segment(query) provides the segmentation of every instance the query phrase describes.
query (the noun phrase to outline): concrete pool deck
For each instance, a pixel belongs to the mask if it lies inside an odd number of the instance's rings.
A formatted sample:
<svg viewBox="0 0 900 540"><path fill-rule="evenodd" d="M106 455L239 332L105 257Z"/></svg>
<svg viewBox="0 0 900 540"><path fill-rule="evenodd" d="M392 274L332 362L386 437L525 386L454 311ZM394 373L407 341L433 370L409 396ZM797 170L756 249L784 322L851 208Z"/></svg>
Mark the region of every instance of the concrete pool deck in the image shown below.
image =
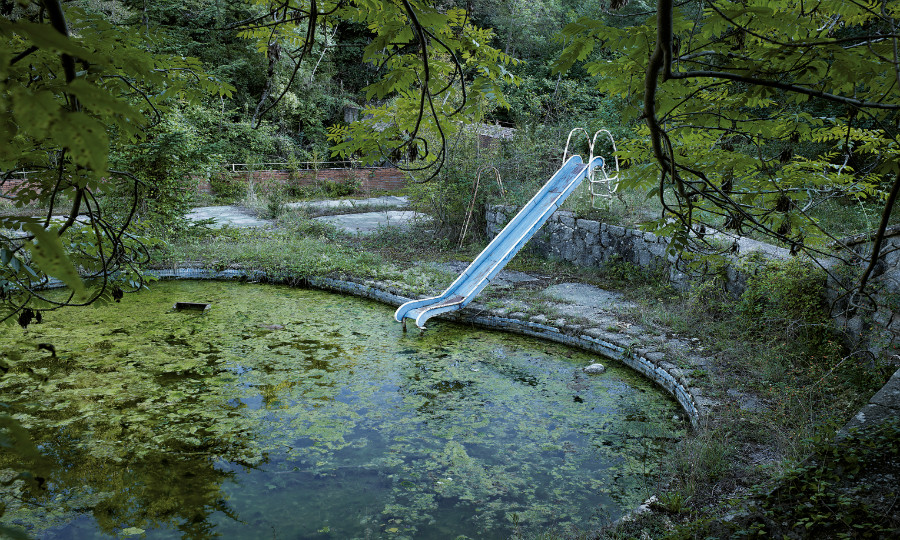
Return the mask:
<svg viewBox="0 0 900 540"><path fill-rule="evenodd" d="M370 234L387 227L407 227L412 221L430 219L424 214L402 209L409 205L407 197L391 196L373 198L290 202L285 206L292 209L302 208L317 212L328 212L333 210L343 212L357 208L364 211L356 213L345 213L315 217L320 221L332 224L337 228L346 232L358 234ZM187 215L187 219L194 222L212 220L211 228L221 228L225 226L240 228L262 228L275 226L275 220L259 218L251 209L239 206L208 206L195 208ZM379 211L369 211L377 207Z"/></svg>

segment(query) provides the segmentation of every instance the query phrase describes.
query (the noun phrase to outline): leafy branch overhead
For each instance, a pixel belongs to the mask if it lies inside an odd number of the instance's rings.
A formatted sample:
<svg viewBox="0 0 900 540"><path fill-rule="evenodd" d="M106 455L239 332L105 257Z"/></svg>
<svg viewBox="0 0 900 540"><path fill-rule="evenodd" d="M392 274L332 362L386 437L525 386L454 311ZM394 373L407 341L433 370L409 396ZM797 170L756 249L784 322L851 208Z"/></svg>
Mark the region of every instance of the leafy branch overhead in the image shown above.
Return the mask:
<svg viewBox="0 0 900 540"><path fill-rule="evenodd" d="M301 65L317 49L327 50L330 44L319 32L344 24L362 25L372 33L364 47L362 59L377 75L377 80L365 88L366 99L371 105L363 111L365 119L348 125L332 125L328 133L334 156L357 157L367 164L408 157L422 164L412 169L433 171L445 161L448 139L460 130L462 124L480 121L486 113L498 107L508 107L502 87L518 80L507 68L515 60L492 46L493 32L474 25L464 9L452 8L442 11L426 2L407 0L392 2L365 0L330 2L283 0L256 0L265 13L245 23L243 35L258 40L260 50L266 51L269 57L286 55L293 64L293 74L281 94L285 94ZM277 102L277 96L264 110L271 110Z"/></svg>
<svg viewBox="0 0 900 540"><path fill-rule="evenodd" d="M554 68L561 72L584 60L589 73L598 77L598 89L627 101L626 115L645 121L639 137L622 146L626 157L637 166L623 187L641 189L658 198L665 210L653 226L656 232L674 237L678 248L704 243L705 233L764 234L794 251L819 256L828 254L827 244L840 241L818 226L810 211L834 197L883 202L882 235L900 179L897 113L900 108L899 7L896 2L848 2L836 0L806 3L753 0L734 2L726 0L677 2L658 0L655 13L629 15L630 6L608 20L630 21L626 28L585 17L567 26L563 33L568 43ZM865 286L868 271L858 285Z"/></svg>
<svg viewBox="0 0 900 540"><path fill-rule="evenodd" d="M192 99L214 92L227 95L231 88L206 75L195 58L148 53L147 44L156 38L146 30L111 24L98 15L56 0L24 2L9 8L0 22L0 167L0 184L27 175L28 182L6 197L20 207L33 202L47 209L43 217L0 216L0 320L11 321L15 313L29 306L44 309L109 297L120 285L139 285L142 277L134 263L147 256L142 243L126 231L133 215L141 183L130 171L111 170L108 161L112 145L135 143L177 100ZM126 185L133 192L131 212L121 216L106 215L96 197L117 185ZM74 293L66 300L49 300L39 290L52 277L61 279Z"/></svg>

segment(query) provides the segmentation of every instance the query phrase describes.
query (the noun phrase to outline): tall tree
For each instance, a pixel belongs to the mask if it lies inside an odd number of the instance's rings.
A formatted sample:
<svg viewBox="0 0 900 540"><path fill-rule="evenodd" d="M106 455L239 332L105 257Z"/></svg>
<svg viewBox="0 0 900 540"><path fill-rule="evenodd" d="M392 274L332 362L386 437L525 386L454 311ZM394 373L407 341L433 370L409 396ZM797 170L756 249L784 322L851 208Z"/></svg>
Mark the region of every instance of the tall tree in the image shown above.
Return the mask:
<svg viewBox="0 0 900 540"><path fill-rule="evenodd" d="M900 185L900 148L897 125L900 104L900 2L884 0L823 0L814 2L757 0L658 0L654 10L627 5L604 20L582 18L563 30L570 42L556 65L562 71L586 59L588 71L600 77L599 90L628 100L630 114L643 118L642 138L625 145L624 151L639 171L627 178L625 187L640 188L659 198L664 210L653 230L673 237L676 249L691 245L711 249L706 233L717 231L763 234L789 247L794 254L831 255L825 244L840 241L817 224L810 211L830 197L878 200L884 209L872 256L873 265ZM871 273L871 264L858 280L857 289L863 290ZM603 59L590 59L598 47L606 51Z"/></svg>
<svg viewBox="0 0 900 540"><path fill-rule="evenodd" d="M367 164L410 154L418 159L417 170L434 171L445 161L447 139L466 123L478 121L490 108L507 105L501 87L516 78L505 68L513 59L490 45L493 33L472 24L466 11L456 8L441 10L427 1L413 0L386 2L379 0L255 0L261 14L244 22L245 36L258 39L260 50L266 51L271 63L278 57L287 57L293 66L293 73L280 93L266 93L255 116L261 119L285 95L305 63L315 63L318 52L332 44L318 36L332 33L336 24L347 23L367 28L371 33L361 58L375 69L378 78L364 90L370 104L364 111L364 120L348 125L334 126L329 133L335 155L360 157Z"/></svg>
<svg viewBox="0 0 900 540"><path fill-rule="evenodd" d="M207 92L227 93L229 89L204 73L197 60L188 57L153 54L146 50L155 36L149 28L130 28L111 24L102 15L56 0L34 0L30 2L0 2L0 166L0 189L25 175L29 182L2 196L20 207L36 202L47 211L39 217L19 212L0 213L0 321L17 320L25 326L43 310L117 297L123 288L139 286L143 279L137 263L147 255L142 243L127 230L142 189L150 187L131 171L110 169L108 160L111 143L139 142L148 127L160 121L174 99L194 99ZM109 215L98 202L104 190L127 188L131 203L123 215ZM63 299L48 296L43 290L53 277L63 281L72 292Z"/></svg>

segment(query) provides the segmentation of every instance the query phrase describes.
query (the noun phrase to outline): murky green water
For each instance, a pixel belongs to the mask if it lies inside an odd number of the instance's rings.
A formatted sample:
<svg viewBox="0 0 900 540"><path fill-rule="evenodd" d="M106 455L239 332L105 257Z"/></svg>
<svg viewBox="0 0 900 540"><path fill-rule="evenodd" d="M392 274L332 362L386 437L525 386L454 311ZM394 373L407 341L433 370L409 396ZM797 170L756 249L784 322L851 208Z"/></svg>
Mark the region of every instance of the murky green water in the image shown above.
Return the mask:
<svg viewBox="0 0 900 540"><path fill-rule="evenodd" d="M40 538L99 538L134 535L150 538L419 538L506 538L511 535L597 526L620 516L653 490L653 475L670 444L685 428L670 421L678 406L641 377L615 365L603 376L585 376L579 369L598 358L544 342L437 322L425 333L402 334L390 308L357 299L283 287L201 282L166 282L113 306L53 313L26 331L8 326L0 345L8 371L0 379L0 399L30 431L47 459L48 479L42 492L24 492L18 484L0 488L7 510L2 521L23 525ZM174 301L209 302L214 306L205 314L171 311ZM12 467L14 456L0 453L0 469ZM38 343L54 344L58 358L36 348Z"/></svg>

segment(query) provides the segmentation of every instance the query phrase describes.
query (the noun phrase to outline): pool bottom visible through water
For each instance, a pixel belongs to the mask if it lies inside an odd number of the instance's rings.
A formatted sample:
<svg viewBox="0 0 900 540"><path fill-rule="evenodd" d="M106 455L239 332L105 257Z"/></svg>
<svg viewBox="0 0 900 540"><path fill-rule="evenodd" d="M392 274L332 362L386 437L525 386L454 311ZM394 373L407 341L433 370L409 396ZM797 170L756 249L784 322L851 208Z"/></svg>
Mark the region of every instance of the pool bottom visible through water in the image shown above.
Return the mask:
<svg viewBox="0 0 900 540"><path fill-rule="evenodd" d="M279 286L180 281L154 284L151 290L128 296L120 304L47 313L42 324L8 332L0 346L8 371L0 380L0 400L28 430L42 457L28 466L47 479L41 490L18 483L0 489L7 507L2 519L42 538L334 538L495 538L587 530L612 522L652 493L661 461L686 427L672 419L678 405L642 377L613 364L604 375L585 375L580 368L602 358L541 341L434 321L427 332L403 334L389 307L357 299ZM175 302L209 302L213 307L205 313L171 310ZM23 459L0 453L0 471L21 468ZM53 343L58 357L36 348L37 343Z"/></svg>

